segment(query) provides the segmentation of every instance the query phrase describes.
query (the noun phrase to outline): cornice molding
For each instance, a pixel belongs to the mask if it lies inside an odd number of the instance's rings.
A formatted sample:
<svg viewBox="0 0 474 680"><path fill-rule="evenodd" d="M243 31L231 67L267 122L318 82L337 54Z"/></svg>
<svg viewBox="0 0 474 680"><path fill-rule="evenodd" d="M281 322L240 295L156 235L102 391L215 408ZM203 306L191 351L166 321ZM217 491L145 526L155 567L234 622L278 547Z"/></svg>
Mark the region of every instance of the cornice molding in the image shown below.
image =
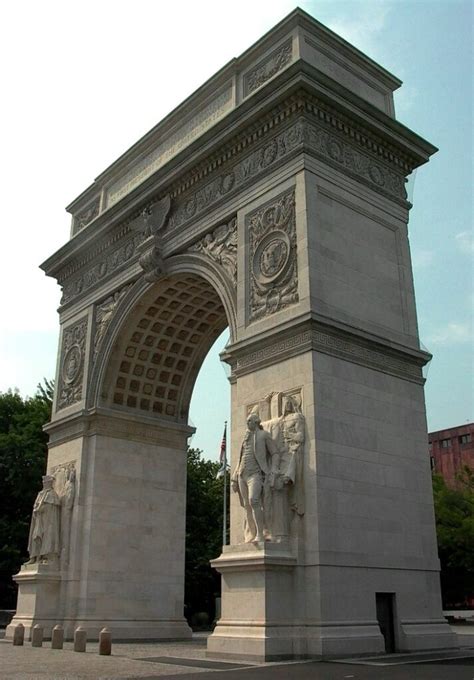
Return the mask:
<svg viewBox="0 0 474 680"><path fill-rule="evenodd" d="M58 281L64 288L61 304L69 303L138 259L138 250L145 236L132 227L144 210L150 210L169 193L172 205L165 235L170 235L217 205L240 192L296 154L304 151L315 156L400 205L406 206L404 175L409 169L406 158L395 155L394 149L378 140L371 138L368 132L351 125L323 103L316 103L313 97L302 91L290 97L214 154L209 156L178 181L167 187L167 192L160 192L136 209L124 220L96 241L90 241L81 252L57 271ZM167 257L174 253L166 252L166 245L162 253Z"/></svg>
<svg viewBox="0 0 474 680"><path fill-rule="evenodd" d="M45 426L44 430L49 434L49 449L74 439L99 435L154 444L159 441L161 446L168 446L182 450L187 437L193 434L196 429L186 424L149 416L139 413L101 407L81 411L64 418L56 418Z"/></svg>
<svg viewBox="0 0 474 680"><path fill-rule="evenodd" d="M303 321L289 328L276 332L265 338L253 338L246 342L228 346L221 356L231 367L233 380L247 374L304 353L310 351L320 352L407 380L423 385L422 367L431 357L427 353L400 346L396 350L391 344L384 344L380 338L370 339L366 333L360 334L355 329L349 331L312 319Z"/></svg>

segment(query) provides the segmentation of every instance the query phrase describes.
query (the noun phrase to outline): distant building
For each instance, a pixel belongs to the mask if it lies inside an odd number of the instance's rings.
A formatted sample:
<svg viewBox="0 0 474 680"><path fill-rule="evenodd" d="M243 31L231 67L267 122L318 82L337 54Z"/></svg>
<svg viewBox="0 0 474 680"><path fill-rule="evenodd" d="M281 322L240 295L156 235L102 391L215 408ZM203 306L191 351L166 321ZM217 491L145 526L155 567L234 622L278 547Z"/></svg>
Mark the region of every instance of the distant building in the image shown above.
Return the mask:
<svg viewBox="0 0 474 680"><path fill-rule="evenodd" d="M427 434L429 441L429 449L432 469L436 472L442 475L448 485L452 487L456 486L456 474L465 466L469 466L474 472L474 422Z"/></svg>

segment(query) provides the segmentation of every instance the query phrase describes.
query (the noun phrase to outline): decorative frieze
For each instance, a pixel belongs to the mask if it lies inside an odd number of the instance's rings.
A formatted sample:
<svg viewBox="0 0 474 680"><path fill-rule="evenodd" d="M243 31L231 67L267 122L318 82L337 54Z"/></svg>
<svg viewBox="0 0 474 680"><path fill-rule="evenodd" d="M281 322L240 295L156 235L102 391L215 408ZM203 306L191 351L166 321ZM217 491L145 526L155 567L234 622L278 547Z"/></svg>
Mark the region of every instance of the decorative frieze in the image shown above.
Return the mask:
<svg viewBox="0 0 474 680"><path fill-rule="evenodd" d="M245 216L245 221L249 244L248 265L248 321L252 322L283 309L288 306L298 302L298 284L295 213L295 195L293 188Z"/></svg>
<svg viewBox="0 0 474 680"><path fill-rule="evenodd" d="M237 285L237 222L235 216L227 223L220 225L195 244L189 248L190 251L202 254L210 258L219 264L223 269L235 288Z"/></svg>
<svg viewBox="0 0 474 680"><path fill-rule="evenodd" d="M327 354L408 380L421 384L424 383L421 367L424 361L407 353L405 357L400 353L397 357L389 348L385 349L380 345L369 347L366 341L341 333L324 331L317 328L306 328L289 336L270 342L265 346L253 351L233 357L230 347L228 360L236 377L249 373L257 369L311 350Z"/></svg>
<svg viewBox="0 0 474 680"><path fill-rule="evenodd" d="M413 379L422 380L422 374L420 365L409 360L400 359L392 355L388 352L379 351L373 348L368 347L363 344L314 329L312 330L312 339L313 349L333 355L383 371L400 375L409 379Z"/></svg>
<svg viewBox="0 0 474 680"><path fill-rule="evenodd" d="M377 161L367 153L361 151L338 135L330 132L319 125L307 124L305 128L305 142L311 150L333 163L336 167L341 168L372 186L372 188L380 189L392 196L402 199L406 198L405 181L404 176L391 170L381 163Z"/></svg>
<svg viewBox="0 0 474 680"><path fill-rule="evenodd" d="M83 387L85 351L88 321L87 317L83 317L81 320L66 328L63 333L58 385L57 410L60 410L81 400Z"/></svg>
<svg viewBox="0 0 474 680"><path fill-rule="evenodd" d="M292 58L292 40L290 39L275 50L255 67L244 75L243 82L244 97L249 95L275 75L291 62Z"/></svg>
<svg viewBox="0 0 474 680"><path fill-rule="evenodd" d="M386 196L405 203L405 176L411 167L409 161L395 155L396 150L370 137L369 133L349 124L343 117L331 112L304 93L299 93L263 121L253 134L241 135L230 145L182 178L170 190L171 208L162 232L174 237L176 231L228 199L289 158L292 153L304 150ZM64 286L61 304L66 304L96 285L109 278L135 258L143 255L139 247L146 239L145 234L133 226L134 221L143 225L143 212L131 222L129 218L119 226L113 238L109 238L107 244L88 254L83 263L72 263L58 278ZM154 272L160 265L160 249L155 245L143 259L145 271ZM149 204L149 210L153 210L154 203ZM285 129L277 130L285 122ZM161 194L158 204L164 200Z"/></svg>
<svg viewBox="0 0 474 680"><path fill-rule="evenodd" d="M104 281L129 263L136 254L138 246L144 241L144 235L142 232L136 233L129 233L118 244L101 254L86 268L78 275L68 281L64 284L61 304L66 304L99 283Z"/></svg>
<svg viewBox="0 0 474 680"><path fill-rule="evenodd" d="M224 170L217 174L215 178L211 180L193 192L177 198L167 227L172 230L197 217L207 209L229 194L241 188L286 157L303 143L303 121L297 121L293 125L262 144L253 151L244 156Z"/></svg>

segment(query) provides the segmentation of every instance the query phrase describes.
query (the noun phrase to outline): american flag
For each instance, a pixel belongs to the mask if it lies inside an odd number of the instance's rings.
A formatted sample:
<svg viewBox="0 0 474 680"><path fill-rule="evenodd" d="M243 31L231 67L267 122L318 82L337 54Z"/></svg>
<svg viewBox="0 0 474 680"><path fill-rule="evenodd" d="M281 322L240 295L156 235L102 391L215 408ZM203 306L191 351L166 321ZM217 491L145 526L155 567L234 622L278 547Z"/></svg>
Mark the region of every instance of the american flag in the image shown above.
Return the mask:
<svg viewBox="0 0 474 680"><path fill-rule="evenodd" d="M221 444L220 453L220 463L222 467L226 461L226 428L227 424L226 422L224 429L224 431Z"/></svg>
<svg viewBox="0 0 474 680"><path fill-rule="evenodd" d="M225 423L223 436L222 438L220 450L220 468L217 474L217 479L223 476L227 470L228 466L227 467L226 444L226 431L227 423Z"/></svg>

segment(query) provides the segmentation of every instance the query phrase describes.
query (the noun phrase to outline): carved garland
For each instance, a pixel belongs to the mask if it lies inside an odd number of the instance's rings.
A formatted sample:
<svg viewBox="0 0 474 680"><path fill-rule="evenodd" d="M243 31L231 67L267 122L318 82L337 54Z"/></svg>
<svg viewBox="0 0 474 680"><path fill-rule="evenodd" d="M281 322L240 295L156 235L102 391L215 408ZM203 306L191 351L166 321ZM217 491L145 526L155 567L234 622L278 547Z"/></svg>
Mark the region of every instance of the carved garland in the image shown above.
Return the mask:
<svg viewBox="0 0 474 680"><path fill-rule="evenodd" d="M266 82L284 68L292 59L292 40L290 39L270 54L267 58L262 61L254 68L244 75L243 81L244 85L244 96L247 96Z"/></svg>

